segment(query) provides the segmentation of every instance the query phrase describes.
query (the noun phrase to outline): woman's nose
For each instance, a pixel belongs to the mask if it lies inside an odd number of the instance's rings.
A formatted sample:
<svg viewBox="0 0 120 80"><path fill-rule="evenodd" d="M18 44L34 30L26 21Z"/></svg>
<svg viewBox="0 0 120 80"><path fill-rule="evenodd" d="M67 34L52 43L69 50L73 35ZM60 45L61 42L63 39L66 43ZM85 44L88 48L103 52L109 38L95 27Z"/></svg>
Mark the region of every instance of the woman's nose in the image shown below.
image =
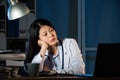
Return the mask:
<svg viewBox="0 0 120 80"><path fill-rule="evenodd" d="M48 36L52 36L52 33L48 32Z"/></svg>

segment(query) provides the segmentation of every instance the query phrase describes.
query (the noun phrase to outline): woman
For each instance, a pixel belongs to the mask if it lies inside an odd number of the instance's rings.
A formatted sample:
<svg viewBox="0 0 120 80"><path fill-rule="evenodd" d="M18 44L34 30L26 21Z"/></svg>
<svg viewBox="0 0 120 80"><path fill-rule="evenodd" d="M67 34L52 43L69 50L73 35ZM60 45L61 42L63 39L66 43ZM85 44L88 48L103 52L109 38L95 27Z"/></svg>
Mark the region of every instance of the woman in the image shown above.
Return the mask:
<svg viewBox="0 0 120 80"><path fill-rule="evenodd" d="M27 62L32 63L40 63L40 71L45 70L54 70L60 73L63 71L67 72L71 71L75 74L84 74L85 72L85 64L84 64L81 52L79 49L78 45L75 39L68 38L62 39L64 40L58 39L58 38L55 30L53 25L48 20L42 19L37 19L32 23L30 27L29 44L27 58Z"/></svg>

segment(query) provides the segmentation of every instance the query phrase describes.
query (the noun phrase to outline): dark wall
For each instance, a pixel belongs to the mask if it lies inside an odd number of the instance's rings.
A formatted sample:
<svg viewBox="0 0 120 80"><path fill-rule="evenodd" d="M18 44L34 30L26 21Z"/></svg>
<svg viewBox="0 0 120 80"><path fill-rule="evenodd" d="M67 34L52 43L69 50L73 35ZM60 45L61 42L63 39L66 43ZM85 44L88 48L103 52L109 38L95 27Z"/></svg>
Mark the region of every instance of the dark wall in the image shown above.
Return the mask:
<svg viewBox="0 0 120 80"><path fill-rule="evenodd" d="M100 43L107 43L118 42L119 44L120 40L120 36L119 38L120 30L119 32L120 28L120 7L119 3L120 5L120 0L86 0L85 5L86 5L85 8L85 12L86 16L85 14L86 19L85 17L86 23L85 21L86 29L86 42L88 47L94 47L98 46L95 44Z"/></svg>
<svg viewBox="0 0 120 80"><path fill-rule="evenodd" d="M51 0L53 1L49 0L36 0L37 2L37 9L36 7L37 14L37 18L44 18L50 20L52 22L56 29L58 34L58 36L63 38L68 36L68 28L69 14L69 0Z"/></svg>

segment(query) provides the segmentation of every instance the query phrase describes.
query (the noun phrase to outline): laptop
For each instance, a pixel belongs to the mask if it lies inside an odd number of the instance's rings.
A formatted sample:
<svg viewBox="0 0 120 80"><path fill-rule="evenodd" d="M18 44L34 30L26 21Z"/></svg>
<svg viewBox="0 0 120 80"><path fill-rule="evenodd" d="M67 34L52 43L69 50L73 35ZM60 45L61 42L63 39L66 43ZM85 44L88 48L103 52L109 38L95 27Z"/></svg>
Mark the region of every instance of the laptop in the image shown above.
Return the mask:
<svg viewBox="0 0 120 80"><path fill-rule="evenodd" d="M94 74L93 75L97 77L115 77L120 76L120 43L99 43L97 48L97 52L95 64Z"/></svg>

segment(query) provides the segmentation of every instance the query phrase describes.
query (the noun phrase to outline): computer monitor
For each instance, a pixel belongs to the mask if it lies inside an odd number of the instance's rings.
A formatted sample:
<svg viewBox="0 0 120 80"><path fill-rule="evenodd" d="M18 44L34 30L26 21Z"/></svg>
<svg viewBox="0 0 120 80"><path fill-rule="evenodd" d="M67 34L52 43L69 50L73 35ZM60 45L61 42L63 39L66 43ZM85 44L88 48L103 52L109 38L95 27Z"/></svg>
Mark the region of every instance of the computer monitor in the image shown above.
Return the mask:
<svg viewBox="0 0 120 80"><path fill-rule="evenodd" d="M120 43L99 43L97 48L97 52L95 64L94 74L92 75L102 77L102 76L106 77L105 76L107 77L120 76Z"/></svg>

